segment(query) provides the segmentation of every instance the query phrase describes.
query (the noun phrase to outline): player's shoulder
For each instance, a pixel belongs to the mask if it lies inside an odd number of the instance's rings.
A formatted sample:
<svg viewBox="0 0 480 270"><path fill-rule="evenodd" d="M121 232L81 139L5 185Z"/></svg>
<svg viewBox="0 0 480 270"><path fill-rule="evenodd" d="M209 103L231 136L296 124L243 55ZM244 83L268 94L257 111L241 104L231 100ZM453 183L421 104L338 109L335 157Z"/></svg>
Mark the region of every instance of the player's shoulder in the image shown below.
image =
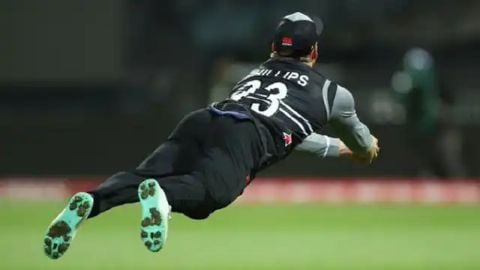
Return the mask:
<svg viewBox="0 0 480 270"><path fill-rule="evenodd" d="M295 78L298 73L298 76L308 76L308 88L315 88L322 87L327 80L327 78L321 73L315 69L300 61L294 59L282 58L271 58L266 61L259 66L262 67L275 70L282 70L283 74L287 74L287 76Z"/></svg>

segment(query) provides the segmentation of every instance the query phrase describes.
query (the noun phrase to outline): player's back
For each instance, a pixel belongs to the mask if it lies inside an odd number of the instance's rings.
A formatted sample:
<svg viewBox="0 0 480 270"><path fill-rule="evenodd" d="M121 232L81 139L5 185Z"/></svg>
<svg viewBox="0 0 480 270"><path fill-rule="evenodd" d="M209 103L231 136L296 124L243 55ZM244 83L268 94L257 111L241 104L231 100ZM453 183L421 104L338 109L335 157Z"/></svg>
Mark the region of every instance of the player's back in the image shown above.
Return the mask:
<svg viewBox="0 0 480 270"><path fill-rule="evenodd" d="M287 153L296 145L302 142L307 136L316 131L326 124L330 108L336 91L337 85L326 79L319 73L304 63L293 59L280 59L272 58L255 69L235 86L230 97L231 99L248 107L254 117L268 129L274 141L278 144L277 148L279 153L283 152Z"/></svg>

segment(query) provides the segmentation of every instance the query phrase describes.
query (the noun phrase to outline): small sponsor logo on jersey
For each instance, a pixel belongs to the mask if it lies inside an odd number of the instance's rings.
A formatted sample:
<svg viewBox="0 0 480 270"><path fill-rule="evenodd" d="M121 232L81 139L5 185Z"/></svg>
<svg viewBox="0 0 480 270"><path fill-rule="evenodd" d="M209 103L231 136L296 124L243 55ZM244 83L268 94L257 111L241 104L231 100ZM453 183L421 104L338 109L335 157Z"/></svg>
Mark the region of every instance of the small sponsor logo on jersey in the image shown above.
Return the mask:
<svg viewBox="0 0 480 270"><path fill-rule="evenodd" d="M292 134L290 134L283 132L283 138L285 143L285 147L290 146L288 145L292 144Z"/></svg>
<svg viewBox="0 0 480 270"><path fill-rule="evenodd" d="M293 45L293 41L291 37L283 37L282 40L282 45L285 46L291 46Z"/></svg>

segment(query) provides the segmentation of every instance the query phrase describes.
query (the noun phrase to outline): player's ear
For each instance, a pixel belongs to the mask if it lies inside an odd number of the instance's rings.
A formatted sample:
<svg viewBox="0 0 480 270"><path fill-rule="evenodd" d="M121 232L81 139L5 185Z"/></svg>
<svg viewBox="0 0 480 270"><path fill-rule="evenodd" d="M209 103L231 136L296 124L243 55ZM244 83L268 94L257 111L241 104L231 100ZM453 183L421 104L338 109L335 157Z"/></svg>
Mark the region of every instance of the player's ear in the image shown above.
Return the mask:
<svg viewBox="0 0 480 270"><path fill-rule="evenodd" d="M318 57L318 43L314 43L316 44L312 46L312 49L310 54L310 58L314 61L316 62L316 61Z"/></svg>

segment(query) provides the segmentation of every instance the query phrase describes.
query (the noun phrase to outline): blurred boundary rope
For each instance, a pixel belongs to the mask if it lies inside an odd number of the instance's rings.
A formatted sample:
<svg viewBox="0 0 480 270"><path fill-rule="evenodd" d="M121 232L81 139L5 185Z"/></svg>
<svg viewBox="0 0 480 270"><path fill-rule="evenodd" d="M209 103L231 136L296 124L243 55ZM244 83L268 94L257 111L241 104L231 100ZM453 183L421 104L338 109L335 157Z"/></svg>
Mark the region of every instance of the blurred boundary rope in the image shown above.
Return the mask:
<svg viewBox="0 0 480 270"><path fill-rule="evenodd" d="M459 179L452 181L448 181L433 179L370 178L263 178L259 177L245 191L238 201L240 203L332 203L336 204L347 203L357 203L364 204L375 203L398 204L480 204L480 181L473 179ZM6 177L0 179L0 199L54 200L62 200L76 192L92 189L102 181L101 177L83 177L64 178L58 177L46 178L24 177Z"/></svg>

